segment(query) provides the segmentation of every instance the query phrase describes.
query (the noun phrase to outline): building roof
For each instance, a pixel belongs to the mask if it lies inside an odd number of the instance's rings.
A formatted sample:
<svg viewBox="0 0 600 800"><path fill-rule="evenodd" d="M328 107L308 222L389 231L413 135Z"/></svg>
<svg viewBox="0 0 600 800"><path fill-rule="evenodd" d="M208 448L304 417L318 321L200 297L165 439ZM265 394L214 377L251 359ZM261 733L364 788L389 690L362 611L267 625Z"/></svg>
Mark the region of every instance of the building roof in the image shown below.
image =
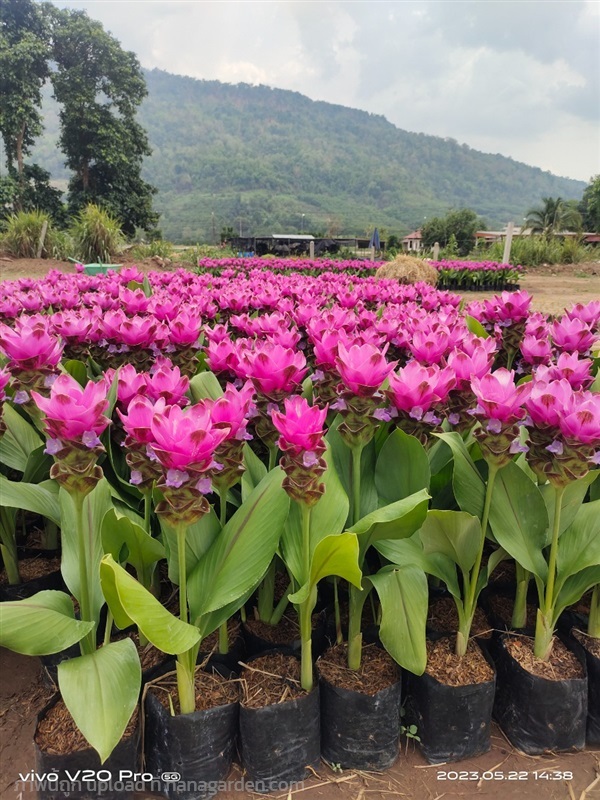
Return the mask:
<svg viewBox="0 0 600 800"><path fill-rule="evenodd" d="M403 240L404 241L415 239L421 239L422 235L420 230L417 230L404 237Z"/></svg>
<svg viewBox="0 0 600 800"><path fill-rule="evenodd" d="M313 235L305 234L272 234L270 238L277 239L281 239L288 240L290 239L304 241L309 241L314 240L315 237ZM269 238L267 237L258 237L261 238Z"/></svg>

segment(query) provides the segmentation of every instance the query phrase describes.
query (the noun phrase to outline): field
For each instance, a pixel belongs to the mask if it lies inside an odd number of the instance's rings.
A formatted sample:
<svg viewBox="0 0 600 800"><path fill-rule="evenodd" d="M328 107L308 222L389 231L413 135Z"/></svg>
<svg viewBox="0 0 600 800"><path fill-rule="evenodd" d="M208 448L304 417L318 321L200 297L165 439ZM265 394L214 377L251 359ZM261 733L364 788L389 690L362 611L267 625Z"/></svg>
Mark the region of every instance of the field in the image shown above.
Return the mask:
<svg viewBox="0 0 600 800"><path fill-rule="evenodd" d="M410 739L398 763L389 772L379 775L350 771L332 771L324 765L304 786L272 796L280 800L386 800L390 798L414 798L418 800L482 797L492 800L542 798L550 800L593 800L600 797L600 751L588 750L578 753L532 757L518 753L494 724L491 751L479 758L446 766L428 765ZM18 785L19 773L25 775L35 767L32 737L36 715L50 696L37 660L0 650L0 769L0 800L15 800L34 795L27 787ZM600 262L536 268L523 277L519 287L533 294L533 309L556 315L573 304L600 298ZM73 265L64 262L0 258L0 281L42 277L51 268L68 273L75 271ZM224 800L235 800L261 796L247 791L226 791L218 794ZM489 297L492 293L467 293L464 298L480 300ZM157 269L157 264L150 259L139 265L145 271ZM237 767L229 779L240 784L241 775Z"/></svg>

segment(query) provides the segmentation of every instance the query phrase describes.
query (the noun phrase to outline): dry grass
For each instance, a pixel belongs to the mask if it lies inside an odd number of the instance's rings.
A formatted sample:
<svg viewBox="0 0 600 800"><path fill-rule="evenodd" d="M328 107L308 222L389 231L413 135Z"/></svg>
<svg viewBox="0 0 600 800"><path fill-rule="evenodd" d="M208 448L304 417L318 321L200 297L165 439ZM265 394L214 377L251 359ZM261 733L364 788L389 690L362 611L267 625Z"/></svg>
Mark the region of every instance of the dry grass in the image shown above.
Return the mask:
<svg viewBox="0 0 600 800"><path fill-rule="evenodd" d="M411 256L399 255L393 260L377 269L375 276L380 279L392 279L396 280L401 284L413 284L419 282L425 282L433 285L437 285L438 275L437 270L431 266L425 261Z"/></svg>

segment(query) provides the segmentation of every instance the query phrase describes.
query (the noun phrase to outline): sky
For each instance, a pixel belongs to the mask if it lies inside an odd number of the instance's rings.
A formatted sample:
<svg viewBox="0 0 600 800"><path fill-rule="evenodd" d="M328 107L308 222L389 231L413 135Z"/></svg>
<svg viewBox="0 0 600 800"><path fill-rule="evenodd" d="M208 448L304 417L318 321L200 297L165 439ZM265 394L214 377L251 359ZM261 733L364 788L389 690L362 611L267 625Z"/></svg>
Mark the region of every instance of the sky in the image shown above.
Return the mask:
<svg viewBox="0 0 600 800"><path fill-rule="evenodd" d="M125 49L135 51L143 67L162 69L176 74L231 83L260 84L297 91L315 100L322 100L383 115L399 128L454 139L486 153L498 153L562 176L588 181L600 171L600 0L65 0L55 0L55 6L84 9L110 31Z"/></svg>

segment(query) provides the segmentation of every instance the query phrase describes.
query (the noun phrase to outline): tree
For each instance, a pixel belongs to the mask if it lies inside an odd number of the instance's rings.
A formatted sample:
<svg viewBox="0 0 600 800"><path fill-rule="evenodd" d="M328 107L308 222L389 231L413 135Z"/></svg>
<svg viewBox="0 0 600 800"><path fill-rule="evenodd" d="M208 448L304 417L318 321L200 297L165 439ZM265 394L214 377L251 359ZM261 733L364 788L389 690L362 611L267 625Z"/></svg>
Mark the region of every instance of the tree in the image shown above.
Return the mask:
<svg viewBox="0 0 600 800"><path fill-rule="evenodd" d="M590 182L584 191L582 199L578 207L578 209L582 217L584 231L600 233L600 175L595 175Z"/></svg>
<svg viewBox="0 0 600 800"><path fill-rule="evenodd" d="M562 231L580 230L582 221L581 215L572 201L566 201L561 198L542 197L542 205L531 209L527 212L524 227L530 229L534 233L539 233L548 238Z"/></svg>
<svg viewBox="0 0 600 800"><path fill-rule="evenodd" d="M443 249L447 247L454 236L452 247L457 249L458 256L465 256L473 249L475 242L475 232L483 226L475 212L470 209L465 208L448 212L445 217L433 217L422 226L421 232L423 245L428 248L432 248L437 241Z"/></svg>
<svg viewBox="0 0 600 800"><path fill-rule="evenodd" d="M24 196L27 190L24 159L29 154L36 137L42 132L41 101L41 90L49 74L48 47L48 34L44 19L38 6L31 0L0 0L2 8L0 32L0 130L4 146L9 180L13 179L11 201L14 211L25 208Z"/></svg>
<svg viewBox="0 0 600 800"><path fill-rule="evenodd" d="M117 40L103 29L102 24L89 18L85 12L57 9L47 4L46 8L52 31L52 55L56 65L52 78L55 98L62 105L60 112L61 131L59 143L66 157L67 166L75 172L69 184L68 202L71 213L76 213L90 203L96 203L105 208L120 220L125 233L132 236L137 226L146 230L154 228L159 217L152 209L152 195L157 191L140 177L143 158L151 153L145 131L135 119L137 110L147 92L140 65L134 53L124 51Z"/></svg>

